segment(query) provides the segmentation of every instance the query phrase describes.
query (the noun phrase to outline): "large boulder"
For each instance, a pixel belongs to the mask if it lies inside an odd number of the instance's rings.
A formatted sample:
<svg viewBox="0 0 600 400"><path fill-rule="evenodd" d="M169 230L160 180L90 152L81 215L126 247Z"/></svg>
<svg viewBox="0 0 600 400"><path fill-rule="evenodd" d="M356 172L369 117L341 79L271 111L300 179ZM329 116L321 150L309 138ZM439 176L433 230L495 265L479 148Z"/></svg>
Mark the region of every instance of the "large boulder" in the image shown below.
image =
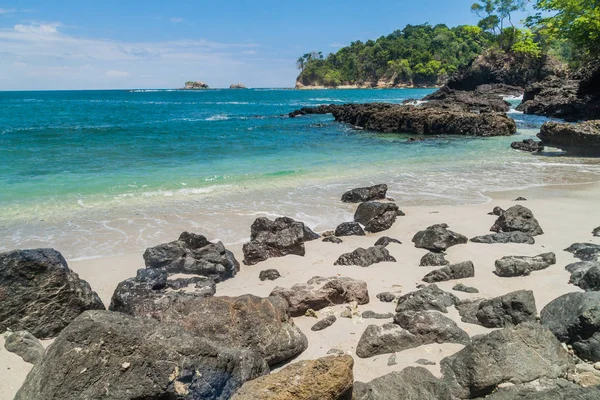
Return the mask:
<svg viewBox="0 0 600 400"><path fill-rule="evenodd" d="M10 329L14 331L21 330L26 330L38 338L50 338L55 336L81 313L87 310L101 310L105 308L101 300L85 280L80 279L78 275L69 269L66 261L60 253L53 249L35 249L33 250L16 250L0 254L0 332Z"/></svg>
<svg viewBox="0 0 600 400"><path fill-rule="evenodd" d="M526 322L536 322L537 310L534 296L532 291L528 290L519 290L508 294L486 300L464 301L458 303L457 308L464 322L474 323L489 328L498 328L515 325Z"/></svg>
<svg viewBox="0 0 600 400"><path fill-rule="evenodd" d="M421 106L429 108L440 108L449 110L470 112L477 111L482 113L503 112L508 112L511 105L500 96L496 94L492 94L484 90L465 91L452 89L447 86L444 86L438 90L424 97L423 100L427 102Z"/></svg>
<svg viewBox="0 0 600 400"><path fill-rule="evenodd" d="M205 339L192 335L176 324L162 324L147 318L137 318L120 313L101 311L86 311L64 329L47 351L41 362L35 365L14 400L110 399L118 400L161 399L207 399L222 400L229 399L244 382L268 373L269 369L264 359L254 351L223 347Z"/></svg>
<svg viewBox="0 0 600 400"><path fill-rule="evenodd" d="M352 252L343 254L335 261L334 265L357 265L363 267L367 267L373 264L383 262L394 262L397 260L392 256L391 256L386 248L382 246L374 246L367 249L362 248L358 248Z"/></svg>
<svg viewBox="0 0 600 400"><path fill-rule="evenodd" d="M436 343L444 343L448 342L465 344L470 341L469 335L457 326L455 322L436 311L409 311L397 314L394 318L394 324L384 324L383 326L369 325L361 337L356 349L356 353L360 358L365 358L380 354L398 352L425 344Z"/></svg>
<svg viewBox="0 0 600 400"><path fill-rule="evenodd" d="M535 381L523 384L508 386L502 388L485 398L487 400L594 400L600 398L600 387L582 387L565 379L547 379L543 378Z"/></svg>
<svg viewBox="0 0 600 400"><path fill-rule="evenodd" d="M474 266L471 261L468 261L450 265L430 272L422 279L424 282L431 283L446 281L456 279L461 279L465 278L474 277L475 273Z"/></svg>
<svg viewBox="0 0 600 400"><path fill-rule="evenodd" d="M535 244L535 239L530 234L518 231L512 231L510 232L503 232L479 236L470 239L471 242L478 243L492 244L503 243L512 243ZM500 213L496 215L502 215Z"/></svg>
<svg viewBox="0 0 600 400"><path fill-rule="evenodd" d="M578 280L577 285L582 289L586 291L600 291L600 263L596 262L594 266L588 269L582 277Z"/></svg>
<svg viewBox="0 0 600 400"><path fill-rule="evenodd" d="M17 354L27 363L36 364L41 360L44 354L45 350L40 341L27 331L17 331L9 334L6 338L4 347L5 347L7 351Z"/></svg>
<svg viewBox="0 0 600 400"><path fill-rule="evenodd" d="M206 297L175 293L168 293L160 298L150 296L136 303L134 307L123 308L113 302L111 310L155 319L171 325L179 325L194 336L201 337L231 347L247 348L257 352L271 365L287 360L303 352L308 347L307 339L288 315L286 302L276 297L262 298L251 295L244 295L237 297Z"/></svg>
<svg viewBox="0 0 600 400"><path fill-rule="evenodd" d="M386 199L386 195L388 188L386 184L379 184L374 186L366 187L356 188L346 192L342 195L341 200L342 202L357 203L375 200L379 200Z"/></svg>
<svg viewBox="0 0 600 400"><path fill-rule="evenodd" d="M445 224L438 224L430 226L424 230L416 233L412 240L416 248L423 248L431 251L438 252L444 251L455 245L467 243L468 239L464 236L448 229L448 225L444 223Z"/></svg>
<svg viewBox="0 0 600 400"><path fill-rule="evenodd" d="M550 329L555 336L562 342L572 345L574 349L581 358L587 359L595 362L600 360L600 292L575 292L566 294L555 299L543 308L540 314L542 324Z"/></svg>
<svg viewBox="0 0 600 400"><path fill-rule="evenodd" d="M245 265L253 265L268 258L281 257L290 254L304 256L305 252L305 248L304 243L319 238L319 235L314 232L302 223L287 217L280 217L272 221L265 217L260 217L255 220L251 227L251 241L243 245L244 261Z"/></svg>
<svg viewBox="0 0 600 400"><path fill-rule="evenodd" d="M336 237L351 236L365 236L365 233L359 223L355 222L344 222L336 227L334 234Z"/></svg>
<svg viewBox="0 0 600 400"><path fill-rule="evenodd" d="M334 305L355 302L358 304L367 304L369 300L367 285L364 281L354 279L346 277L333 277L325 278L316 276L312 278L305 284L297 284L289 288L276 287L269 295L283 298L289 306L288 310L291 316L295 317L304 315L308 309L317 310Z"/></svg>
<svg viewBox="0 0 600 400"><path fill-rule="evenodd" d="M550 121L543 124L537 136L541 139L544 145L554 147L574 154L590 156L596 156L600 155L600 120L592 120L573 124L561 123Z"/></svg>
<svg viewBox="0 0 600 400"><path fill-rule="evenodd" d="M401 399L410 400L451 400L452 396L448 386L426 369L422 367L408 367L400 371L395 371L377 378L367 383L359 382L355 382L353 395L355 400L397 400Z"/></svg>
<svg viewBox="0 0 600 400"><path fill-rule="evenodd" d="M414 291L397 298L396 312L413 311L421 311L434 310L447 313L447 308L453 306L458 300L458 298L452 294L439 289L434 283L424 288Z"/></svg>
<svg viewBox="0 0 600 400"><path fill-rule="evenodd" d="M388 229L392 226L396 219L397 213L399 209L397 205L393 203L385 203L372 201L360 203L354 215L354 221L359 223L365 226L365 231L373 233L380 232Z"/></svg>
<svg viewBox="0 0 600 400"><path fill-rule="evenodd" d="M419 266L445 266L451 263L445 259L445 253L437 252L429 252L423 256L420 260Z"/></svg>
<svg viewBox="0 0 600 400"><path fill-rule="evenodd" d="M217 282L233 277L239 270L239 264L231 251L227 250L221 242L211 243L203 236L183 231L178 240L146 249L143 256L147 268L157 268L166 270L170 274L180 273L193 274L205 276Z"/></svg>
<svg viewBox="0 0 600 400"><path fill-rule="evenodd" d="M477 336L472 339L472 343L454 355L444 358L440 363L444 379L452 388L455 395L460 398L471 398L483 396L493 392L499 385L507 382L515 384L530 382L540 378L566 378L567 374L572 370L573 366L568 353L548 329L536 323L525 323L492 332L483 336Z"/></svg>
<svg viewBox="0 0 600 400"><path fill-rule="evenodd" d="M490 230L496 232L509 232L518 231L534 236L543 234L543 231L538 222L534 217L532 211L525 207L520 205L516 205L511 207L502 214L498 218Z"/></svg>
<svg viewBox="0 0 600 400"><path fill-rule="evenodd" d="M277 372L247 382L233 395L232 400L290 400L294 399L313 400L351 400L353 387L353 366L354 362L351 356L346 355L338 356L333 355L313 360L301 361L290 365Z"/></svg>
<svg viewBox="0 0 600 400"><path fill-rule="evenodd" d="M550 252L531 257L523 256L507 256L495 261L495 271L496 275L503 277L524 276L529 275L531 272L545 269L552 265L556 264L556 257L554 253Z"/></svg>
<svg viewBox="0 0 600 400"><path fill-rule="evenodd" d="M596 267L600 268L600 261L593 262L587 261L580 261L582 262L577 262L569 264L564 268L571 274L569 282L579 287L579 282L584 275L592 268Z"/></svg>

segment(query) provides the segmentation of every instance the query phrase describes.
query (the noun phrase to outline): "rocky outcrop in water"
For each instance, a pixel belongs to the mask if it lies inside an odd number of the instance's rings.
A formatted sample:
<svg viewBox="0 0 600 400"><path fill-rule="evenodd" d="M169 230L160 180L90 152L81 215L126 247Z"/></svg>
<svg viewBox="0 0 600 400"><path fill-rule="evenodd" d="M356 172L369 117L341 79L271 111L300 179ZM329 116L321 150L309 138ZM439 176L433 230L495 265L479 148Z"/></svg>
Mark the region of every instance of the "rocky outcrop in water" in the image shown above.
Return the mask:
<svg viewBox="0 0 600 400"><path fill-rule="evenodd" d="M87 310L104 310L105 308L97 293L92 290L89 284L75 273L69 269L66 261L60 253L53 249L35 249L33 250L16 250L0 254L0 333L9 329L14 331L21 330L26 330L36 337L41 339L54 337L81 313Z"/></svg>
<svg viewBox="0 0 600 400"><path fill-rule="evenodd" d="M537 136L541 139L544 145L557 148L574 154L590 156L600 156L600 120L592 120L575 124L571 124L552 122L547 122L543 124Z"/></svg>
<svg viewBox="0 0 600 400"><path fill-rule="evenodd" d="M504 113L510 111L510 103L509 103L496 94L478 90L472 91L464 91L451 89L446 85L437 91L424 97L423 100L428 102L422 105L424 108L436 108L454 111L489 113L497 112Z"/></svg>
<svg viewBox="0 0 600 400"><path fill-rule="evenodd" d="M31 371L16 396L16 400L107 399L186 399L227 400L245 382L268 373L269 369L264 359L257 352L223 346L192 335L177 324L163 324L148 318L135 318L122 313L102 311L86 311L64 329L49 348L41 361Z"/></svg>
<svg viewBox="0 0 600 400"><path fill-rule="evenodd" d="M343 194L341 198L341 202L355 203L366 202L364 201L381 200L386 199L386 195L388 188L386 184L373 185L375 186L356 188L348 191Z"/></svg>
<svg viewBox="0 0 600 400"><path fill-rule="evenodd" d="M209 87L206 83L199 81L189 81L185 83L184 90L197 90L208 89Z"/></svg>
<svg viewBox="0 0 600 400"><path fill-rule="evenodd" d="M534 153L535 152L540 152L544 150L544 147L541 142L537 142L532 139L528 139L520 142L515 142L511 143L511 148L522 151Z"/></svg>
<svg viewBox="0 0 600 400"><path fill-rule="evenodd" d="M241 83L237 82L239 83L231 84L229 88L232 89L246 89L247 87Z"/></svg>

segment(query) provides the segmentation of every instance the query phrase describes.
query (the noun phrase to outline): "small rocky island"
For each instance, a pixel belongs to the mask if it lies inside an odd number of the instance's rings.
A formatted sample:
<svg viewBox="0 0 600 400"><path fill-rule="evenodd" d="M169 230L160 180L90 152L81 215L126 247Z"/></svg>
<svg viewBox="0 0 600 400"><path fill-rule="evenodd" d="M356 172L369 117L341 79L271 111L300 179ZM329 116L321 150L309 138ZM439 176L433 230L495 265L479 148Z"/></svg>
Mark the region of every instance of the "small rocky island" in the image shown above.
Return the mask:
<svg viewBox="0 0 600 400"><path fill-rule="evenodd" d="M209 87L206 83L199 81L189 81L187 82L186 82L184 87L183 90L198 90L209 89Z"/></svg>
<svg viewBox="0 0 600 400"><path fill-rule="evenodd" d="M232 89L247 89L247 87L243 84L239 82L237 83L231 84L229 88Z"/></svg>

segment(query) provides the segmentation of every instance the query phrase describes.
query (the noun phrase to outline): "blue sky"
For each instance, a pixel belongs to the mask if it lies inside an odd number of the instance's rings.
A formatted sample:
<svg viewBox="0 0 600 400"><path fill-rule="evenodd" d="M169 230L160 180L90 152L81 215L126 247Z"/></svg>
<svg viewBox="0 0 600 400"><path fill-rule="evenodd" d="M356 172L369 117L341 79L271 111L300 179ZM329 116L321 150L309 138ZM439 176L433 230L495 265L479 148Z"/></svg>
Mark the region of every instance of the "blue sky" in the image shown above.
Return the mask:
<svg viewBox="0 0 600 400"><path fill-rule="evenodd" d="M469 11L473 0L423 0L413 1L361 0L244 1L238 0L189 1L129 0L68 0L0 1L0 90L143 88L166 88L181 87L186 80L201 80L213 87L226 87L238 81L252 87L292 87L298 72L294 65L299 55L313 50L328 53L355 40L376 39L408 24L444 23L450 26L476 23L478 18Z"/></svg>

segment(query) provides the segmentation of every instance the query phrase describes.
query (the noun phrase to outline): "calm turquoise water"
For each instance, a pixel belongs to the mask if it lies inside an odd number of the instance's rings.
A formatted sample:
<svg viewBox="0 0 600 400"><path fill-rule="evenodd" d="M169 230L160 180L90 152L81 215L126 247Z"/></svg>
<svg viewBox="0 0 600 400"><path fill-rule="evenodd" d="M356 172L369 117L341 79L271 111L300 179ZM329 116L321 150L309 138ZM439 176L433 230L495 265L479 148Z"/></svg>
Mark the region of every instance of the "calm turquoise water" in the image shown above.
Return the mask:
<svg viewBox="0 0 600 400"><path fill-rule="evenodd" d="M407 135L381 134L359 131L333 121L332 116L314 116L292 119L282 116L299 107L331 103L382 101L394 102L423 97L431 90L336 90L309 91L257 90L149 91L0 92L0 249L53 245L69 257L89 257L143 250L146 246L175 238L182 229L190 229L230 243L246 240L251 221L259 215L287 215L301 219L317 229L330 229L350 216L353 209L336 201L343 191L354 186L382 182L390 185L390 194L401 204L461 204L487 201L484 192L547 184L600 181L600 166L594 160L565 157L557 152L535 157L510 150L509 142L533 136L544 119L515 113L511 114L519 123L519 137L482 139L446 137L408 144Z"/></svg>

